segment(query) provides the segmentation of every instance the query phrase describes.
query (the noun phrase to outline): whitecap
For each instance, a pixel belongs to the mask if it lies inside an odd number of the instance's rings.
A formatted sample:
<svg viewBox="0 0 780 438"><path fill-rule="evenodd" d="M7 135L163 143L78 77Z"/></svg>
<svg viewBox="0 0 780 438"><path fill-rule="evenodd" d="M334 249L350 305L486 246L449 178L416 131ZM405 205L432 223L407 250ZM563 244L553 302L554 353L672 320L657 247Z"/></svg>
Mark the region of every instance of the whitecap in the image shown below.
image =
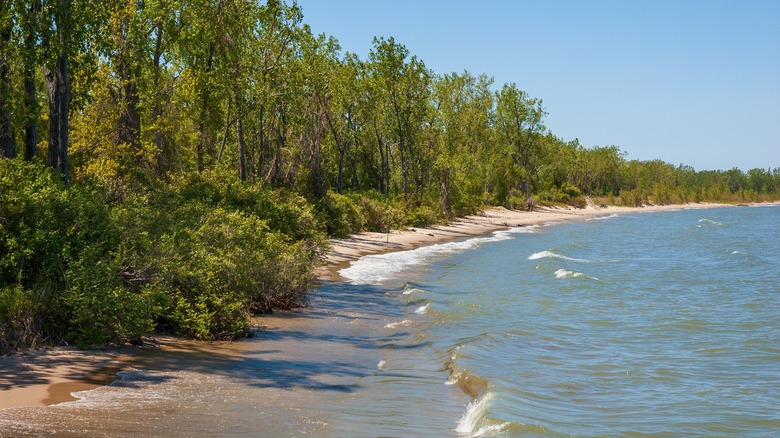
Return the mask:
<svg viewBox="0 0 780 438"><path fill-rule="evenodd" d="M556 258L570 261L586 263L592 262L590 260L573 258L558 254L554 252L550 251L542 251L533 254L527 258L530 260L535 260L543 258Z"/></svg>
<svg viewBox="0 0 780 438"><path fill-rule="evenodd" d="M697 222L700 224L696 226L698 227L711 226L722 226L726 225L724 223L704 218L706 219L701 219Z"/></svg>
<svg viewBox="0 0 780 438"><path fill-rule="evenodd" d="M612 215L602 216L598 216L585 219L586 221L601 220L605 220L619 217L619 215L617 214L610 214Z"/></svg>
<svg viewBox="0 0 780 438"><path fill-rule="evenodd" d="M555 271L555 274L556 278L573 277L579 277L583 275L582 273L568 270L564 269L559 269Z"/></svg>
<svg viewBox="0 0 780 438"><path fill-rule="evenodd" d="M386 365L386 361L384 360L379 360L381 361L377 364L377 368L380 369L384 369L385 365Z"/></svg>
<svg viewBox="0 0 780 438"><path fill-rule="evenodd" d="M427 313L428 309L429 309L430 303L428 303L423 306L418 307L415 311L416 314L423 314Z"/></svg>
<svg viewBox="0 0 780 438"><path fill-rule="evenodd" d="M468 404L465 412L461 418L456 428L456 432L469 436L479 436L479 432L487 416L487 412L490 400L492 399L492 393L488 392L481 397Z"/></svg>

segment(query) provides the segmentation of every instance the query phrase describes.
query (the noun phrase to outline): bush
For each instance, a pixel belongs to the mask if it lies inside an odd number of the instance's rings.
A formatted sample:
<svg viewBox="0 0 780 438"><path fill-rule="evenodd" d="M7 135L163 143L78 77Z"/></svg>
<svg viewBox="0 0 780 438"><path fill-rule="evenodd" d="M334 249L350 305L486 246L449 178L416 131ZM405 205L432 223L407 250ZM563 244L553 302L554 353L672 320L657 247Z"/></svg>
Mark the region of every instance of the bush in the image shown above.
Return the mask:
<svg viewBox="0 0 780 438"><path fill-rule="evenodd" d="M364 221L360 211L349 197L328 190L325 197L320 202L320 207L325 220L328 235L336 237L345 237L350 234L362 231L364 228Z"/></svg>
<svg viewBox="0 0 780 438"><path fill-rule="evenodd" d="M120 235L107 206L100 201L100 196L79 186L64 187L57 174L39 163L30 163L19 160L0 160L0 275L0 316L3 341L0 352L71 340L82 346L104 344L138 337L151 330L152 311L145 297L136 296L125 289L115 257Z"/></svg>
<svg viewBox="0 0 780 438"><path fill-rule="evenodd" d="M289 202L269 201L282 199L287 195L245 186L228 177L221 182L189 175L190 184L179 182L117 209L117 221L124 224L123 253L125 258L126 276L143 290L153 290L152 296L165 298L159 320L160 328L200 339L229 338L246 334L250 312L267 312L274 308L288 308L305 304L307 291L314 283L313 269L327 245L324 236L311 229L305 230L296 229L314 221L311 206L294 195ZM269 225L283 217L288 218L284 233ZM273 219L261 218L258 212Z"/></svg>
<svg viewBox="0 0 780 438"><path fill-rule="evenodd" d="M71 315L69 323L68 338L82 348L109 344L124 340L131 340L137 342L145 335L154 330L156 319L160 312L160 308L157 304L159 298L149 293L133 293L126 288L119 274L120 269L114 261L98 260L86 254L81 260L73 264L68 274L69 286L62 301L67 305Z"/></svg>
<svg viewBox="0 0 780 438"><path fill-rule="evenodd" d="M407 225L413 227L424 227L436 223L440 216L432 208L423 205L408 211L407 216Z"/></svg>
<svg viewBox="0 0 780 438"><path fill-rule="evenodd" d="M391 229L399 229L405 226L406 220L405 215L402 209L384 199L382 195L376 192L369 192L364 194L351 194L350 197L360 212L363 222L363 230L378 232L386 232Z"/></svg>
<svg viewBox="0 0 780 438"><path fill-rule="evenodd" d="M45 312L42 308L41 297L29 290L25 289L18 285L5 285L0 287L0 355L25 348L36 347L45 342L43 330Z"/></svg>
<svg viewBox="0 0 780 438"><path fill-rule="evenodd" d="M188 175L175 179L171 184L126 196L122 203L111 208L101 201L101 196L80 186L65 187L54 172L38 163L29 163L19 160L0 160L0 353L50 343L71 341L82 347L136 340L155 329L165 329L201 339L230 338L247 333L249 313L306 304L306 291L314 284L313 270L327 245L310 204L297 195L244 184L218 174Z"/></svg>
<svg viewBox="0 0 780 438"><path fill-rule="evenodd" d="M575 186L565 181L560 187L554 186L542 192L538 193L537 197L542 201L557 203L562 203L580 208L581 208L585 205L585 201L582 192Z"/></svg>

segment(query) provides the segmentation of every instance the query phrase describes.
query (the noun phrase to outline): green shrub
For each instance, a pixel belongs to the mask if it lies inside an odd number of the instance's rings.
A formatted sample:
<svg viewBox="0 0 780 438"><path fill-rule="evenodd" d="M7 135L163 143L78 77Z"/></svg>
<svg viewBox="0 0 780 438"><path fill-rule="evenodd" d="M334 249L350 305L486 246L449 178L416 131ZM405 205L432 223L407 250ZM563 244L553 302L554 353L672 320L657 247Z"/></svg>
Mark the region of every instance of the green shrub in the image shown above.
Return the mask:
<svg viewBox="0 0 780 438"><path fill-rule="evenodd" d="M104 345L128 340L136 342L155 329L155 321L160 312L159 298L150 293L134 293L126 287L119 273L121 269L113 260L101 260L93 255L87 249L79 261L72 264L67 274L69 286L65 292L63 301L70 312L68 338L82 348Z"/></svg>
<svg viewBox="0 0 780 438"><path fill-rule="evenodd" d="M4 326L6 347L22 348L36 345L42 341L56 342L68 336L72 318L82 316L74 313L65 300L65 294L73 279L70 274L79 263L91 263L111 259L111 251L117 244L119 235L112 222L108 207L101 202L99 196L78 186L65 187L53 171L39 163L14 160L0 160L0 289L2 293ZM99 296L103 292L99 283L87 283L85 279L83 287L92 290ZM89 261L83 261L85 252L91 254Z"/></svg>
<svg viewBox="0 0 780 438"><path fill-rule="evenodd" d="M260 218L255 212L261 209L265 199L272 199L276 194L235 185L229 178L221 186L216 183L200 184L201 192L192 188L199 185L174 185L137 202L127 204L117 211L117 220L124 224L123 252L128 275L137 284L158 291L153 295L167 298L159 319L160 326L167 330L202 339L229 338L245 334L251 312L267 312L274 308L286 308L306 304L306 292L314 283L313 269L327 244L322 235L311 230L305 232L287 228L292 236L271 228L271 220ZM310 207L299 199L292 198L303 205L274 205L272 212L287 214L293 224L309 222ZM311 238L295 239L310 233Z"/></svg>
<svg viewBox="0 0 780 438"><path fill-rule="evenodd" d="M407 212L407 225L413 227L424 227L436 223L440 216L431 207L423 205L412 209Z"/></svg>
<svg viewBox="0 0 780 438"><path fill-rule="evenodd" d="M320 202L321 210L324 217L327 228L328 235L336 237L345 237L350 234L362 231L364 228L364 220L359 209L355 205L350 197L330 191L328 191L325 196Z"/></svg>
<svg viewBox="0 0 780 438"><path fill-rule="evenodd" d="M561 203L577 207L581 207L585 205L583 194L577 187L568 182L564 182L559 186L554 186L537 194L537 198L541 201L546 202Z"/></svg>
<svg viewBox="0 0 780 438"><path fill-rule="evenodd" d="M302 196L286 190L268 188L259 184L249 184L242 182L231 172L217 169L201 173L191 172L174 178L169 186L163 188L156 198L168 204L172 199L178 202L197 201L206 205L252 214L268 222L269 228L282 233L296 240L321 238L320 234L325 231L317 219L313 206Z"/></svg>
<svg viewBox="0 0 780 438"><path fill-rule="evenodd" d="M44 324L44 313L39 295L18 285L0 286L0 355L25 348L36 347L45 342L43 330Z"/></svg>
<svg viewBox="0 0 780 438"><path fill-rule="evenodd" d="M327 245L311 205L296 194L241 183L217 172L175 178L173 183L126 195L121 203L109 208L98 195L80 186L65 187L54 173L43 165L15 160L0 160L0 354L12 350L68 340L85 347L137 339L155 329L165 329L201 339L228 338L245 334L250 312L306 304L306 291L314 284L313 270Z"/></svg>
<svg viewBox="0 0 780 438"><path fill-rule="evenodd" d="M370 192L366 193L361 193L349 194L354 204L358 209L363 220L363 230L378 232L386 232L391 229L399 229L404 227L406 222L405 214L401 208L384 199L383 195L376 192Z"/></svg>

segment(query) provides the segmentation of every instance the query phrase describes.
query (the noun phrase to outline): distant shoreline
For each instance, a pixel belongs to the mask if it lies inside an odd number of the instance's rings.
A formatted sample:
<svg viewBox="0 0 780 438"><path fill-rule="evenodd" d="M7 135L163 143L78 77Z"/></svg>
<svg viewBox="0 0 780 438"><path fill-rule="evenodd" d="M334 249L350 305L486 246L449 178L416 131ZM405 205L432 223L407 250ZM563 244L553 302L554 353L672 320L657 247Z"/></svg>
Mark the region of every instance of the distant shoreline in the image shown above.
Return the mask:
<svg viewBox="0 0 780 438"><path fill-rule="evenodd" d="M605 215L669 211L683 209L702 209L737 206L733 204L709 203L690 203L686 204L658 205L639 207L623 207L613 206L598 208L590 207L579 209L568 207L544 207L531 211L509 210L502 207L489 208L479 214L464 217L447 224L406 230L394 230L387 233L368 232L358 233L347 238L331 240L333 246L327 257L327 265L318 271L318 278L325 282L343 280L338 272L362 256L414 249L418 247L440 243L462 238L478 236L513 227L539 225L550 222L572 221Z"/></svg>
<svg viewBox="0 0 780 438"><path fill-rule="evenodd" d="M499 207L487 209L480 214L461 218L448 224L386 233L364 232L342 239L332 239L333 246L326 258L327 264L318 271L318 278L323 282L343 281L338 272L352 262L366 255L408 250L423 246L455 240L461 238L473 237L512 227L538 225L546 223L578 220L607 215L666 211L684 209L701 209L736 206L732 204L698 203L691 204L637 207L616 207L575 209L571 208L541 208L534 211L514 211ZM142 350L134 346L118 349L82 351L71 348L59 347L50 349L34 351L19 355L0 357L0 409L25 406L45 406L75 400L69 393L94 388L112 382L117 372L146 361L136 360ZM199 343L195 341L164 338L155 348L175 350L178 343ZM199 344L207 348L231 349L229 342L204 342ZM263 323L263 317L255 318L255 323ZM290 359L294 360L294 353L290 352Z"/></svg>

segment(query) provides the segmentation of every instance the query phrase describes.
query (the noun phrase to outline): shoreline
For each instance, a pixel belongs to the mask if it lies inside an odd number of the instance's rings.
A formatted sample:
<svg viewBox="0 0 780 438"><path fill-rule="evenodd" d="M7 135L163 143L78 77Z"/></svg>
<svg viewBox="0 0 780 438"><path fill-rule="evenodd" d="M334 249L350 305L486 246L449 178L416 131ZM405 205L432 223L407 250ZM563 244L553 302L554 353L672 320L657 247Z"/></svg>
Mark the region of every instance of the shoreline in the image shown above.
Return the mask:
<svg viewBox="0 0 780 438"><path fill-rule="evenodd" d="M109 384L117 379L116 373L149 363L144 357L149 350L174 351L180 345L196 343L204 349L240 349L229 342L200 342L167 337L162 339L152 347L125 347L116 349L80 351L67 346L28 352L24 354L0 357L0 409L33 406L47 406L78 399L70 393L92 389ZM735 206L731 204L701 203L663 206L587 208L583 209L565 208L541 208L530 212L508 210L502 207L490 208L477 215L467 216L447 224L385 233L364 232L342 239L332 239L333 246L326 257L327 264L316 271L321 283L342 281L338 271L365 255L402 251L470 237L475 237L509 228L579 220L600 216L688 209L702 209ZM286 353L292 361L297 359L293 350ZM254 319L256 325L262 326L264 321L262 317Z"/></svg>
<svg viewBox="0 0 780 438"><path fill-rule="evenodd" d="M393 230L387 233L364 232L339 239L331 239L333 246L326 257L327 265L317 271L319 280L325 282L344 281L338 272L352 262L364 256L409 250L424 246L447 242L461 238L475 237L510 228L537 225L552 222L565 222L615 214L647 213L688 209L702 209L737 206L732 204L706 203L679 204L636 207L625 207L611 206L599 208L588 207L581 209L569 207L542 207L531 211L509 210L503 207L492 207L483 211L479 214L466 216L449 223L405 230Z"/></svg>

